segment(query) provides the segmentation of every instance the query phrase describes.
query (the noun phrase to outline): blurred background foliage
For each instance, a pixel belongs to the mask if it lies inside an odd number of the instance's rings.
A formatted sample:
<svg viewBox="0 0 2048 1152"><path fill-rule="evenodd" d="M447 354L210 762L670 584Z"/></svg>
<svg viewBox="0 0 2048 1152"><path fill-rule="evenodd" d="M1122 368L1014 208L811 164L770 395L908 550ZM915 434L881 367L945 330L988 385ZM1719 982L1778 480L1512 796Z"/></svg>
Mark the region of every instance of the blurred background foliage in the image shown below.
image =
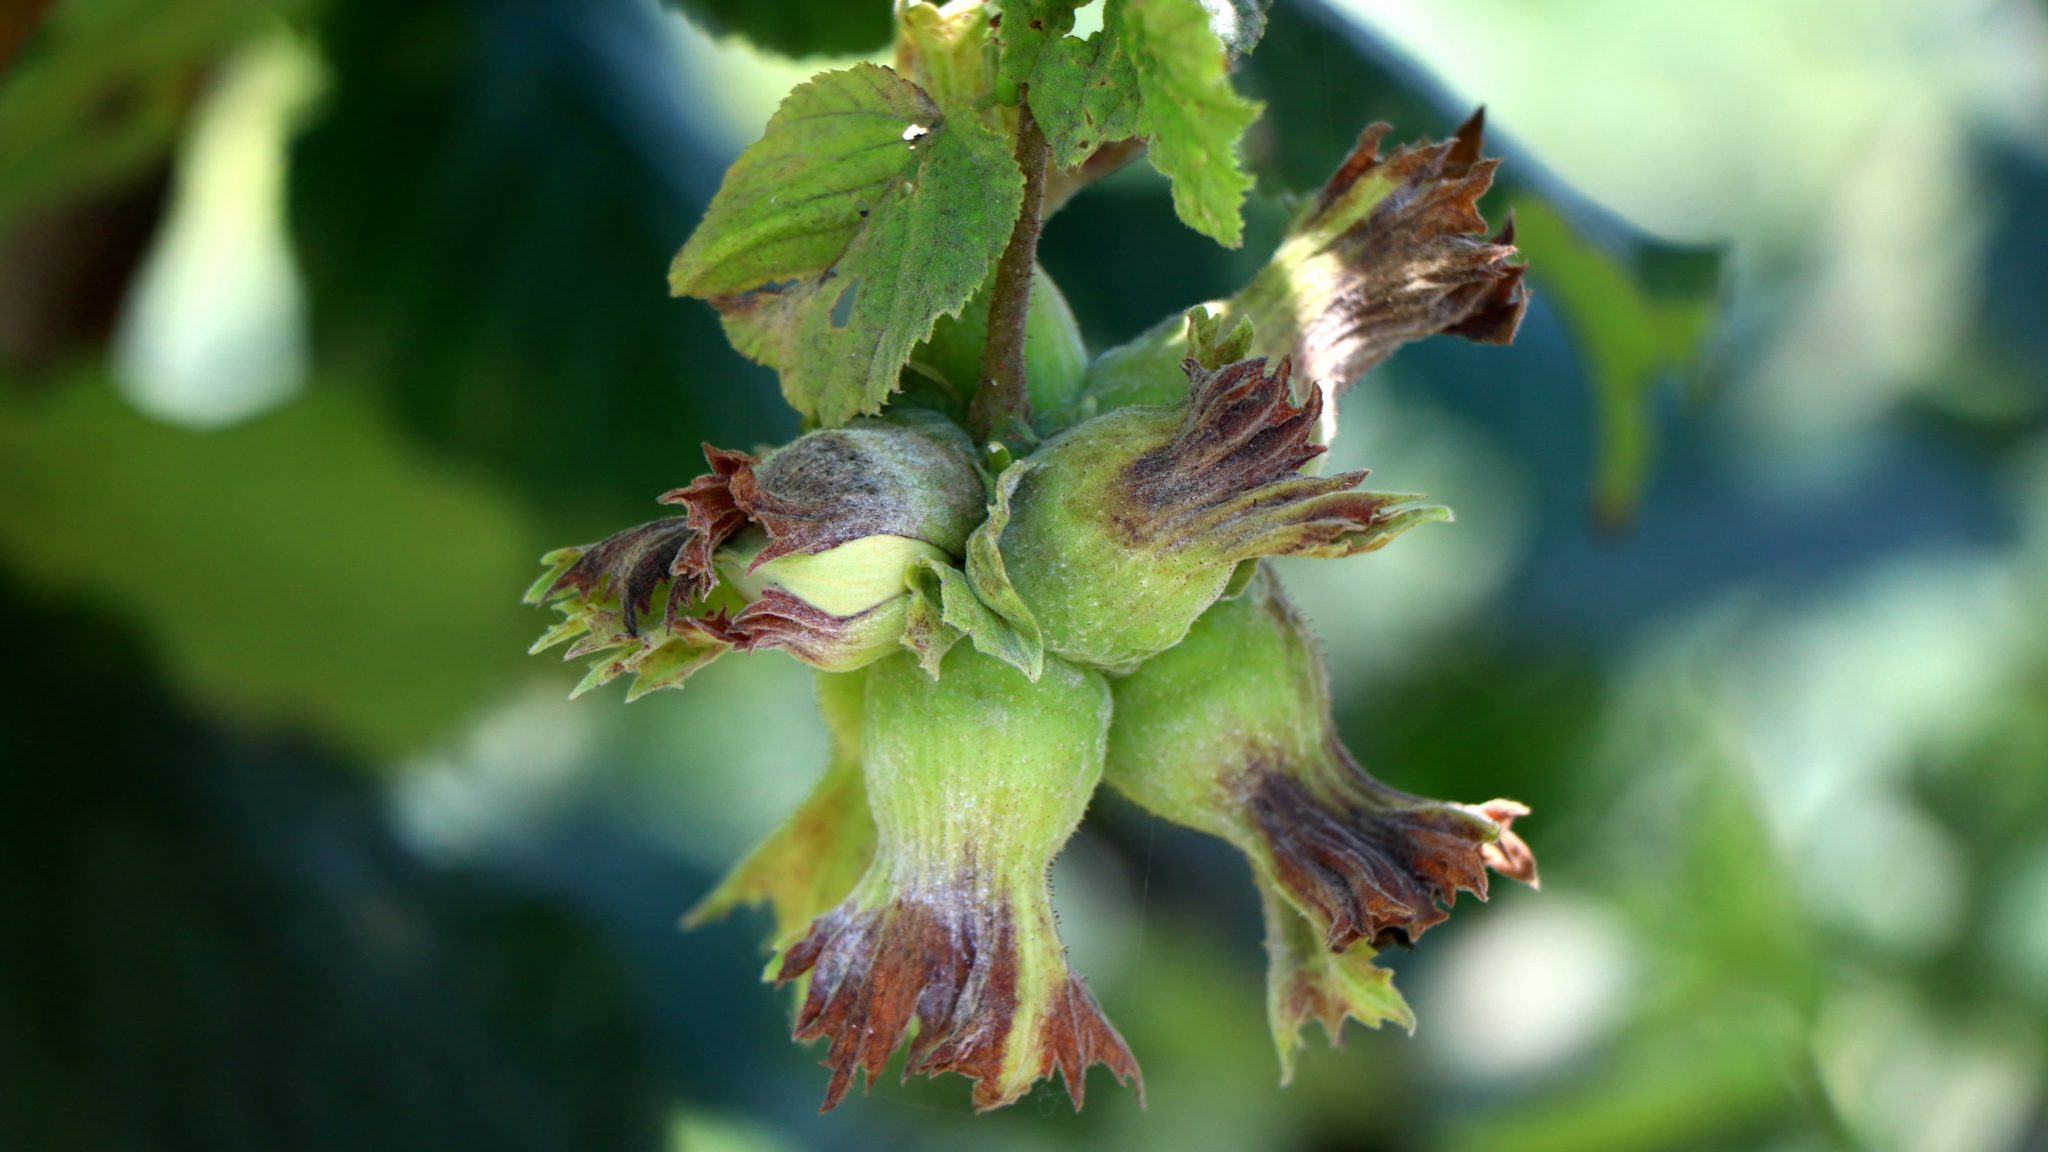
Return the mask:
<svg viewBox="0 0 2048 1152"><path fill-rule="evenodd" d="M575 673L522 655L544 621L515 603L541 550L651 515L653 495L699 472L698 442L769 443L795 430L767 374L730 353L708 308L666 299L661 276L731 160L815 59L879 49L880 5L638 0L70 0L12 5L0 22L0 600L12 655L0 673L0 1149L747 1150L921 1148L1634 1150L1867 1148L1983 1152L2048 1146L2048 238L2048 9L2030 0L1801 0L1688 6L1600 0L1280 0L1240 82L1269 105L1248 146L1261 183L1246 247L1227 253L1179 228L1157 177L1127 170L1052 220L1042 253L1098 349L1241 281L1367 121L1438 136L1483 100L1532 270L1536 304L1512 349L1433 341L1404 352L1346 399L1338 458L1457 507L1461 520L1363 560L1285 570L1328 644L1345 732L1365 762L1415 792L1528 800L1545 891L1504 890L1394 959L1422 1026L1308 1054L1285 1092L1265 1031L1256 904L1236 857L1104 796L1055 876L1073 959L1145 1063L1151 1110L1104 1088L1077 1118L1052 1093L975 1121L960 1083L886 1083L816 1119L823 1072L788 1041L785 997L756 982L762 917L680 934L675 917L803 792L824 756L801 669L777 657L722 664L682 693L564 702Z"/></svg>

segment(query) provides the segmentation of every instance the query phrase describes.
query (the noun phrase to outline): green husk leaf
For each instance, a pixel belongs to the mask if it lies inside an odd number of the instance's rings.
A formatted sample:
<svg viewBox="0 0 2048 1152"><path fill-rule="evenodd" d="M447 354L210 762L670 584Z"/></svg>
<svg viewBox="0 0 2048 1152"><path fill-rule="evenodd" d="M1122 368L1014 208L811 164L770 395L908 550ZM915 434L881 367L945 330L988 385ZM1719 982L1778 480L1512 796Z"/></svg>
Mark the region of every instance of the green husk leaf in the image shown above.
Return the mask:
<svg viewBox="0 0 2048 1152"><path fill-rule="evenodd" d="M1043 670L1043 649L1035 630L1026 631L989 606L976 593L969 577L954 567L928 559L919 564L911 579L915 595L903 639L904 645L918 654L920 666L935 679L945 655L961 638L969 638L978 651L1009 663L1035 682Z"/></svg>
<svg viewBox="0 0 2048 1152"><path fill-rule="evenodd" d="M949 566L933 564L914 567L905 579L912 591L900 644L918 656L919 665L927 675L936 678L946 654L966 633L963 625L945 620L944 601L949 572L964 582L964 577Z"/></svg>
<svg viewBox="0 0 2048 1152"><path fill-rule="evenodd" d="M631 664L635 679L627 690L626 701L630 703L651 692L667 688L680 688L687 678L725 653L729 645L714 640L700 632L690 631L671 638L637 656Z"/></svg>
<svg viewBox="0 0 2048 1152"><path fill-rule="evenodd" d="M1005 141L968 112L943 111L923 90L888 68L866 63L822 74L791 91L763 135L736 160L697 231L678 254L669 273L672 293L703 298L721 313L729 338L743 354L780 372L784 396L800 413L827 427L880 410L915 345L929 336L939 315L959 313L993 268L1021 206L1022 180Z"/></svg>
<svg viewBox="0 0 2048 1152"><path fill-rule="evenodd" d="M596 653L585 676L569 694L573 700L622 676L632 675L627 695L628 703L662 688L680 688L688 677L730 650L730 644L695 627L690 620L680 620L674 630L637 639L620 634L610 635L592 634L585 642L569 649L565 660Z"/></svg>
<svg viewBox="0 0 2048 1152"><path fill-rule="evenodd" d="M1009 660L1035 682L1043 670L1043 641L1037 619L1011 583L999 546L1001 535L1011 519L1011 503L1020 482L1033 465L1027 461L1019 461L1004 469L997 479L986 522L971 535L967 543L966 577L976 598L1008 626L1007 630L1018 639L1015 645L1004 645L1007 651L985 648L983 638L976 636L976 647L986 654ZM995 644L999 636L990 633L987 643Z"/></svg>
<svg viewBox="0 0 2048 1152"><path fill-rule="evenodd" d="M1011 584L998 544L1011 516L1011 501L1023 477L1034 465L1021 461L1007 465L996 478L986 521L967 539L965 572L929 558L913 567L909 580L913 599L902 643L917 654L924 671L935 678L946 652L963 636L971 640L976 650L1010 664L1035 683L1042 676L1045 658L1042 635L1036 618Z"/></svg>
<svg viewBox="0 0 2048 1152"><path fill-rule="evenodd" d="M1332 1046L1339 1044L1347 1018L1374 1029L1389 1021L1413 1033L1415 1015L1393 983L1393 972L1374 965L1375 951L1361 942L1340 952L1329 950L1316 928L1277 892L1263 877L1258 884L1266 927L1265 945L1268 955L1268 1015L1284 1085L1292 1081L1295 1055L1307 1044L1302 1034L1311 1019L1321 1024Z"/></svg>
<svg viewBox="0 0 2048 1152"><path fill-rule="evenodd" d="M1203 367L1212 371L1251 356L1255 333L1252 318L1242 315L1235 316L1228 330L1224 328L1221 314L1199 305L1185 312L1187 353Z"/></svg>

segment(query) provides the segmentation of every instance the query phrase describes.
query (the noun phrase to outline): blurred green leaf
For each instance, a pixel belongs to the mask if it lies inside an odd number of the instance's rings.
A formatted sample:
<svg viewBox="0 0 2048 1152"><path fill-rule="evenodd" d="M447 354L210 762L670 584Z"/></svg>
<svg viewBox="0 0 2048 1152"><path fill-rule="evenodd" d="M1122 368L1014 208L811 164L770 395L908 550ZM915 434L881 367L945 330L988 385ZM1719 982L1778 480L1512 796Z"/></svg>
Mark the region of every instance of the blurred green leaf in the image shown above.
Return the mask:
<svg viewBox="0 0 2048 1152"><path fill-rule="evenodd" d="M329 1146L399 1152L560 1152L652 1147L669 1106L625 957L611 938L559 893L523 893L499 880L420 859L393 836L389 799L364 774L305 743L203 724L175 701L140 636L82 598L52 602L0 571L0 607L11 641L38 655L0 667L0 889L7 899L0 950L0 1147L45 1152L93 1152L114 1147L230 1152Z"/></svg>
<svg viewBox="0 0 2048 1152"><path fill-rule="evenodd" d="M815 77L789 94L759 141L736 160L698 229L676 257L669 279L673 293L704 298L721 312L734 345L751 358L780 370L784 396L798 411L828 427L880 409L916 343L928 338L939 315L959 312L986 278L1007 241L1022 200L1022 180L1004 140L963 109L942 112L920 88L885 68L865 64Z"/></svg>
<svg viewBox="0 0 2048 1152"><path fill-rule="evenodd" d="M727 1115L717 1115L693 1109L683 1113L672 1123L666 1152L792 1152L797 1146L769 1128Z"/></svg>
<svg viewBox="0 0 2048 1152"><path fill-rule="evenodd" d="M1789 1069L1800 1054L1794 1045L1779 1046L1749 1031L1742 1020L1723 1018L1712 1028L1644 1043L1578 1083L1484 1115L1460 1117L1443 1146L1449 1152L1618 1152L1745 1146L1740 1138L1787 1109L1795 1081Z"/></svg>
<svg viewBox="0 0 2048 1152"><path fill-rule="evenodd" d="M326 10L317 35L333 92L291 157L290 226L312 304L312 343L327 382L367 391L405 430L435 448L487 467L549 524L552 539L595 539L616 523L653 514L652 497L702 471L701 441L748 443L786 437L794 423L774 392L772 375L732 352L710 310L666 297L662 272L708 200L729 153L687 109L701 104L659 12L634 0L564 0L506 5L353 0Z"/></svg>
<svg viewBox="0 0 2048 1152"><path fill-rule="evenodd" d="M529 624L512 593L528 573L531 548L519 513L501 492L423 461L354 395L323 393L250 424L223 432L191 432L151 423L98 384L80 383L38 400L14 398L0 405L0 555L47 594L90 598L125 614L150 636L179 684L212 706L270 725L304 726L363 750L388 755L432 737L503 686L518 663Z"/></svg>
<svg viewBox="0 0 2048 1152"><path fill-rule="evenodd" d="M758 47L789 56L843 56L871 53L888 45L891 33L890 5L883 0L665 0L709 32L742 36Z"/></svg>
<svg viewBox="0 0 2048 1152"><path fill-rule="evenodd" d="M81 0L56 6L19 57L0 73L0 152L0 235L28 213L59 202L72 192L131 179L170 153L186 110L216 61L282 15L301 13L307 5L246 0L189 0L172 6L145 0Z"/></svg>
<svg viewBox="0 0 2048 1152"><path fill-rule="evenodd" d="M1662 295L1617 257L1583 238L1555 206L1526 192L1515 196L1516 243L1528 259L1531 276L1559 309L1578 346L1594 390L1599 430L1594 495L1596 513L1607 522L1623 521L1631 514L1649 473L1655 431L1652 411L1657 385L1688 367L1711 329L1717 313L1717 296L1711 291Z"/></svg>

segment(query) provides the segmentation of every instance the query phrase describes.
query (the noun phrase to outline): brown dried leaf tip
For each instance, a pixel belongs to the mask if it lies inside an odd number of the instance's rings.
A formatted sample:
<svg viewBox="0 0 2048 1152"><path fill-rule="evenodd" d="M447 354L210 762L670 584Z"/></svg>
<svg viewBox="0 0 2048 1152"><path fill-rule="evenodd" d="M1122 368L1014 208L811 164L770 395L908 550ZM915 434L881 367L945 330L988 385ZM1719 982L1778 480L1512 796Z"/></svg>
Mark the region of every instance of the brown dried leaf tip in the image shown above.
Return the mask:
<svg viewBox="0 0 2048 1152"><path fill-rule="evenodd" d="M1482 157L1483 109L1466 121L1449 141L1404 146L1383 158L1378 147L1391 127L1381 122L1368 127L1264 271L1232 303L1255 320L1262 346L1298 348L1302 368L1311 378L1349 384L1391 355L1401 345L1441 331L1481 343L1504 344L1512 340L1528 304L1523 267L1508 263L1516 254L1512 217L1490 238L1477 201L1489 189L1500 160Z"/></svg>
<svg viewBox="0 0 2048 1152"><path fill-rule="evenodd" d="M1100 1062L1143 1097L1142 1076L1128 1047L1058 952L1049 910L1022 945L1043 955L1021 956L1015 909L1005 898L984 899L967 883L935 892L897 897L871 909L850 902L816 920L809 934L786 954L779 981L811 974L809 988L793 1032L797 1040L830 1040L824 1063L833 1070L821 1112L842 1101L859 1070L871 1085L916 1020L917 1030L904 1065L904 1075L956 1072L977 1081L972 1098L978 1111L1004 1106L1057 1069L1077 1110L1084 1104L1086 1068Z"/></svg>
<svg viewBox="0 0 2048 1152"><path fill-rule="evenodd" d="M1301 404L1291 400L1292 359L1284 356L1269 374L1264 357L1243 360L1210 370L1191 357L1181 365L1190 380L1190 396L1177 434L1163 445L1134 459L1123 472L1123 491L1131 510L1123 519L1135 543L1154 548L1196 544L1214 562L1234 562L1267 555L1339 556L1377 549L1413 524L1448 517L1443 508L1405 506L1406 495L1355 491L1368 474L1363 470L1324 476L1300 476L1299 468L1325 451L1314 439L1324 407L1321 389L1310 388Z"/></svg>

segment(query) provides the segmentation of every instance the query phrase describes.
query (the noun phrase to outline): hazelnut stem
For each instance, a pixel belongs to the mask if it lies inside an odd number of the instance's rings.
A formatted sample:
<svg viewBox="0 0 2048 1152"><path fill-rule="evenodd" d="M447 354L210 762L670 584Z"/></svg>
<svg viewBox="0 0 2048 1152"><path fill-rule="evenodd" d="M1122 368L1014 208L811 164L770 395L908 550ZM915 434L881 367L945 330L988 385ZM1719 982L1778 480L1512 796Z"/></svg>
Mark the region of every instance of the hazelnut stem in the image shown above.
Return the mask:
<svg viewBox="0 0 2048 1152"><path fill-rule="evenodd" d="M980 383L970 407L970 424L977 440L1031 441L1031 406L1025 369L1026 325L1050 150L1027 101L1020 98L1015 157L1024 177L1023 203L1008 243L999 260L992 288Z"/></svg>

